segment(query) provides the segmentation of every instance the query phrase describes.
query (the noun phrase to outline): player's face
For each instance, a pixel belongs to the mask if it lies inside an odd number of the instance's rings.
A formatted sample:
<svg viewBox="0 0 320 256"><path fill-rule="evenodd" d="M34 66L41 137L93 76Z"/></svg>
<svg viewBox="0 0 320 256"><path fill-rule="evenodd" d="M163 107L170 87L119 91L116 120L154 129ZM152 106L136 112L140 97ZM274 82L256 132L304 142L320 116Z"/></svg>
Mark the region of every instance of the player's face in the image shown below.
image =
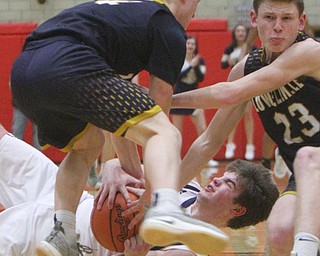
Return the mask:
<svg viewBox="0 0 320 256"><path fill-rule="evenodd" d="M179 21L182 26L186 29L189 24L191 20L194 16L197 8L198 2L198 0L183 0L185 1L179 0L180 4L178 9L178 13L175 15L177 20Z"/></svg>
<svg viewBox="0 0 320 256"><path fill-rule="evenodd" d="M297 8L295 4L286 2L276 1L264 1L260 6L257 13L251 10L251 19L252 25L257 27L260 38L267 52L271 52L280 53L286 49L291 46L295 39L299 30L303 30L306 18L305 14L300 16Z"/></svg>
<svg viewBox="0 0 320 256"><path fill-rule="evenodd" d="M215 178L198 194L197 199L197 203L201 205L201 211L203 215L208 220L215 220L218 218L224 219L228 219L232 216L233 210L236 206L233 201L236 197L240 194L241 190L237 181L235 173L226 171L222 177Z"/></svg>

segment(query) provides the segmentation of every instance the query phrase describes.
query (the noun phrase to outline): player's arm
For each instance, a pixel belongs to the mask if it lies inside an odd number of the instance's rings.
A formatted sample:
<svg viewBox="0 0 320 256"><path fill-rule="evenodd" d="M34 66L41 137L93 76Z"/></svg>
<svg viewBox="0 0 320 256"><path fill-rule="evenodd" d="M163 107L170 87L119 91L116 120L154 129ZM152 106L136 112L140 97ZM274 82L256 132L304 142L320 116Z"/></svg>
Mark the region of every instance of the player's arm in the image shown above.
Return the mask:
<svg viewBox="0 0 320 256"><path fill-rule="evenodd" d="M247 102L246 102L238 106L219 109L212 119L204 133L201 134L193 143L189 149L187 153L183 159L180 167L182 175L181 176L181 182L180 187L184 186L194 177L200 173L203 168L205 168L208 162L219 150L230 133L242 118ZM196 161L193 159L197 159Z"/></svg>
<svg viewBox="0 0 320 256"><path fill-rule="evenodd" d="M173 90L172 85L157 77L158 76L151 75L150 85L149 90L149 94L162 109L165 113L168 116L171 105L171 101L173 93Z"/></svg>
<svg viewBox="0 0 320 256"><path fill-rule="evenodd" d="M201 172L202 169L206 167L207 163L219 150L230 133L233 129L238 123L241 119L246 108L247 102L240 104L241 105L224 108L219 109L212 119L204 133L201 134L194 142L189 149L187 153L182 161L180 169L183 174L181 175L180 186L182 187L186 185L191 179ZM235 80L243 76L243 72L241 72L241 69L234 69L230 73L228 80L231 81ZM194 161L195 158L198 161Z"/></svg>
<svg viewBox="0 0 320 256"><path fill-rule="evenodd" d="M292 45L269 65L239 79L232 82L224 82L213 85L188 92L177 94L173 96L172 106L175 107L196 108L209 109L223 107L233 105L237 105L254 97L274 90L282 86L303 75L307 75L319 80L320 78L320 63L316 57L315 59L316 54L320 54L320 44L310 39L303 42ZM232 69L238 69L239 65L243 67L245 58Z"/></svg>
<svg viewBox="0 0 320 256"><path fill-rule="evenodd" d="M119 161L123 170L131 176L132 176L140 180L142 180L144 176L141 166L140 156L139 155L136 144L134 142L130 141L127 139L111 134L112 143L116 153L119 159Z"/></svg>

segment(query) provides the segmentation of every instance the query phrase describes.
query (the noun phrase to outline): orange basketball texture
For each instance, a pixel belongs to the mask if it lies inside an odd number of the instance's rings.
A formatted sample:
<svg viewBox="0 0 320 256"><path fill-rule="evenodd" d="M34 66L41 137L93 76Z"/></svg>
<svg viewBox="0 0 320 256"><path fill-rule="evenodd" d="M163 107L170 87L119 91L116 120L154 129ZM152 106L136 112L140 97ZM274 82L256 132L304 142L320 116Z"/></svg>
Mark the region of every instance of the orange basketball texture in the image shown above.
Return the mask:
<svg viewBox="0 0 320 256"><path fill-rule="evenodd" d="M109 250L116 252L124 252L124 241L130 238L138 233L140 223L137 224L133 229L129 230L128 226L132 219L134 218L135 214L123 217L122 212L126 210L127 206L124 198L121 193L117 193L113 209L108 209L107 204L108 203L104 203L100 211L94 207L91 214L91 229L94 236L97 241L104 247ZM137 196L129 192L130 197L132 201L139 199Z"/></svg>

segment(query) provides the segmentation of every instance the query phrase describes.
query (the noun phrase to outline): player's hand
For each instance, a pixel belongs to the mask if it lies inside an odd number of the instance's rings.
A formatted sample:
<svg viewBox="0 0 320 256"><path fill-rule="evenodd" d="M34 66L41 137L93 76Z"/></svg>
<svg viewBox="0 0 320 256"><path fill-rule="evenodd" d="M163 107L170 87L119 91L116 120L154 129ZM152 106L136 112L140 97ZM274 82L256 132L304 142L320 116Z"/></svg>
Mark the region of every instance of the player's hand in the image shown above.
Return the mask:
<svg viewBox="0 0 320 256"><path fill-rule="evenodd" d="M108 204L108 208L112 210L115 198L117 192L120 192L126 200L127 204L131 204L131 200L128 192L126 186L142 187L144 186L143 181L137 179L133 177L128 174L122 169L120 164L117 159L112 159L105 163L102 167L103 169L101 170L103 174L101 187L97 194L95 198L95 202L94 203L98 210L102 208L102 205L106 202Z"/></svg>
<svg viewBox="0 0 320 256"><path fill-rule="evenodd" d="M150 245L146 243L141 239L139 235L138 235L131 237L132 238L126 240L124 244L125 248L124 254L126 255L124 256L143 256L147 254L151 247Z"/></svg>
<svg viewBox="0 0 320 256"><path fill-rule="evenodd" d="M134 218L131 221L128 226L129 229L133 229L135 225L142 221L143 218L147 207L150 201L150 193L146 191L140 189L129 187L127 187L128 191L135 194L139 196L139 200L134 201L130 204L128 209L124 211L122 215L125 216L130 215L135 213L136 214Z"/></svg>

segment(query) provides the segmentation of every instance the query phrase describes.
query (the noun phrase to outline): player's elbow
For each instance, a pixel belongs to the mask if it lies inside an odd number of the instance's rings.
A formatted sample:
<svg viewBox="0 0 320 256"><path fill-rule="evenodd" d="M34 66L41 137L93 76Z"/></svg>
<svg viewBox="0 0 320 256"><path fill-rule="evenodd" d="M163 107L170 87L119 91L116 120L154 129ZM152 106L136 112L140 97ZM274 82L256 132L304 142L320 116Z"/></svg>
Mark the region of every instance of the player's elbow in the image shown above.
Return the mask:
<svg viewBox="0 0 320 256"><path fill-rule="evenodd" d="M223 84L225 85L221 86L221 89L219 89L220 107L227 107L232 106L239 105L242 101L239 94L228 84Z"/></svg>

